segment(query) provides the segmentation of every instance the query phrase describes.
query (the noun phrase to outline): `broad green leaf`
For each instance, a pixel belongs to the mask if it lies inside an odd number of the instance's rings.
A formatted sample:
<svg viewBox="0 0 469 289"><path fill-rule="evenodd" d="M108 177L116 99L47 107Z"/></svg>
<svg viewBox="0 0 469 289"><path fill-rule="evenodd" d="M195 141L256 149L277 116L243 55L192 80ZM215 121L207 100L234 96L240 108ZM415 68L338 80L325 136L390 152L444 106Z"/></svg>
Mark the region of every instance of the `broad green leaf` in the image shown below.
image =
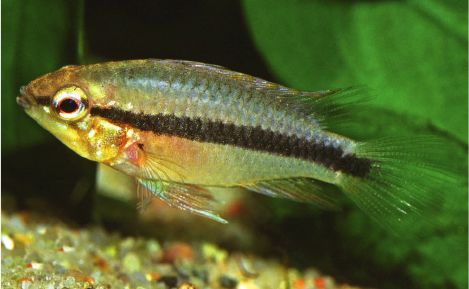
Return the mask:
<svg viewBox="0 0 469 289"><path fill-rule="evenodd" d="M44 1L26 0L6 0L1 2L3 11L2 24L2 145L3 152L42 141L48 133L44 130L39 128L37 124L24 113L16 103L16 97L19 92L19 88L40 75L53 71L66 64L74 57L73 47L70 43L74 36L72 28L74 24L73 2L62 0L48 0Z"/></svg>
<svg viewBox="0 0 469 289"><path fill-rule="evenodd" d="M467 3L463 1L437 2L439 1L325 1L299 0L293 1L245 0L244 5L247 20L256 44L273 70L286 85L301 89L314 90L355 85L367 85L377 90L373 104L425 119L465 141L467 136Z"/></svg>

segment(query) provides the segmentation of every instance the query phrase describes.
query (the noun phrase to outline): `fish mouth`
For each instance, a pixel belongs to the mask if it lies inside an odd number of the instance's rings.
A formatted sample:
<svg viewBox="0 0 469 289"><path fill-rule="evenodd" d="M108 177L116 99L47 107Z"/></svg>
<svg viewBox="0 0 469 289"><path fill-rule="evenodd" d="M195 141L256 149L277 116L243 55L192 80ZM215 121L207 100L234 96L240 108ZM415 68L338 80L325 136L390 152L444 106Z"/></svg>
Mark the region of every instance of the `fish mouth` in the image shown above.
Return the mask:
<svg viewBox="0 0 469 289"><path fill-rule="evenodd" d="M34 103L32 97L26 92L27 88L26 86L22 86L20 89L20 96L16 97L16 101L18 105L25 109L29 109Z"/></svg>

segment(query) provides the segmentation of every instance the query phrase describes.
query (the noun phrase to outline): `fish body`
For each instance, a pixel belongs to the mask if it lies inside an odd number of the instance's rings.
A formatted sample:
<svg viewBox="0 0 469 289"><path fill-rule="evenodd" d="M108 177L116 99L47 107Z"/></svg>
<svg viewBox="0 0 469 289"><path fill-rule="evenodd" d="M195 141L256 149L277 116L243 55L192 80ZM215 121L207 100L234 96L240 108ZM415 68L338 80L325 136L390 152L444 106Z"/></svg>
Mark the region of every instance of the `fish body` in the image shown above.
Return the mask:
<svg viewBox="0 0 469 289"><path fill-rule="evenodd" d="M352 195L379 189L376 179L383 172L382 143L367 145L329 131L326 122L343 112L349 96L355 97L357 92L349 89L314 92L303 92L220 67L196 62L172 60L134 60L78 66L68 66L39 78L22 88L18 101L35 120L81 156L110 166L136 178L141 188L173 205L220 221L224 221L210 209L212 199L210 195L210 187L240 187L268 195L321 204L325 207L334 207L331 195L323 190L322 184L332 184ZM413 205L398 197L390 204L406 212L414 209ZM351 198L365 208L377 209L375 205L356 197ZM388 146L392 150L399 146L392 142ZM392 184L398 193L400 185ZM392 165L389 170L392 175Z"/></svg>

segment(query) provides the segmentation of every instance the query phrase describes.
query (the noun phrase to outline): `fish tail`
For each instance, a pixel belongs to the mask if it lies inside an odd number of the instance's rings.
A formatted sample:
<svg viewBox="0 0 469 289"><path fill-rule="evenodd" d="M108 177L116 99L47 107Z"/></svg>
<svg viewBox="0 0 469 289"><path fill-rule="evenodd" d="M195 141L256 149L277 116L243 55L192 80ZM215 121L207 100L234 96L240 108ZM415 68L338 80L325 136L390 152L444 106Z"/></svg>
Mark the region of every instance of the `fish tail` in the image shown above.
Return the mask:
<svg viewBox="0 0 469 289"><path fill-rule="evenodd" d="M347 196L351 199L363 210L376 220L393 231L402 228L402 223L407 223L422 219L423 216L441 209L442 194L447 191L447 185L454 182L455 178L452 169L443 165L446 158L443 141L436 137L428 136L423 136L410 139L402 138L386 138L364 143L357 143L355 154L370 161L370 169L367 175L358 177L344 174L341 176L338 184Z"/></svg>

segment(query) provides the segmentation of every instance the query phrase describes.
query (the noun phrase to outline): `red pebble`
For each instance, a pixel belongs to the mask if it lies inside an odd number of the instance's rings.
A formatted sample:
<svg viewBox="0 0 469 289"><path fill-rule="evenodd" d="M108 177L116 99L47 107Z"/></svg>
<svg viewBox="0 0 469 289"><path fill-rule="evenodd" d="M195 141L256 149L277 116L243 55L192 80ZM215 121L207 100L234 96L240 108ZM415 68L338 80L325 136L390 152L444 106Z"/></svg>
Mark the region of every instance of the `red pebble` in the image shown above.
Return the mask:
<svg viewBox="0 0 469 289"><path fill-rule="evenodd" d="M304 289L305 287L305 280L303 279L299 279L295 280L293 285L294 289Z"/></svg>
<svg viewBox="0 0 469 289"><path fill-rule="evenodd" d="M81 279L85 282L92 283L94 283L94 279L90 276L86 276Z"/></svg>
<svg viewBox="0 0 469 289"><path fill-rule="evenodd" d="M165 248L163 256L163 261L171 263L173 263L177 260L181 260L182 259L187 260L191 260L194 258L194 254L193 250L191 246L185 243L181 242L175 242Z"/></svg>
<svg viewBox="0 0 469 289"><path fill-rule="evenodd" d="M93 258L94 264L95 265L100 268L101 271L107 271L108 269L108 264L105 259L97 255L96 254Z"/></svg>
<svg viewBox="0 0 469 289"><path fill-rule="evenodd" d="M321 289L325 288L325 280L322 278L318 277L314 279L314 283L316 288Z"/></svg>

